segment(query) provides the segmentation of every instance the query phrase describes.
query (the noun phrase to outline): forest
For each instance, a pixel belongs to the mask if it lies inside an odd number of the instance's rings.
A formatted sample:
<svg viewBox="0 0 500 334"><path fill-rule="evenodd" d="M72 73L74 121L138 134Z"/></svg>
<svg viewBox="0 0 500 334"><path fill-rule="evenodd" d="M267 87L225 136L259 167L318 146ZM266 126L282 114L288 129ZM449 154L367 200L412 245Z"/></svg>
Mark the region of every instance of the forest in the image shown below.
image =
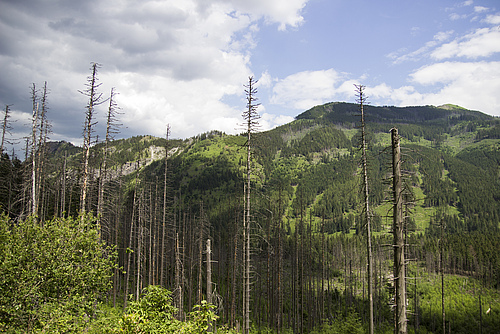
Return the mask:
<svg viewBox="0 0 500 334"><path fill-rule="evenodd" d="M186 139L171 139L168 125L164 139L145 135L118 140L120 111L112 91L105 101L96 91L95 81L98 67L95 63L84 93L89 102L82 113L84 123L82 148L68 142L50 142L50 112L44 108L49 97L46 87L32 87L33 121L23 160L7 152L9 108L4 109L0 170L0 331L8 333L212 333L498 333L500 323L500 119L454 106L377 107L358 103L334 102L317 106L297 116L294 121L268 131L257 132L256 91L251 77L245 89L248 107L243 115L247 130L238 136L212 131ZM95 107L106 102L107 133L95 134ZM405 260L401 277L395 275L397 252ZM394 128L402 154L394 161L394 145ZM400 166L400 183L396 188L394 166ZM401 248L396 243L396 229L401 235ZM400 230L395 224L398 211L400 215Z"/></svg>

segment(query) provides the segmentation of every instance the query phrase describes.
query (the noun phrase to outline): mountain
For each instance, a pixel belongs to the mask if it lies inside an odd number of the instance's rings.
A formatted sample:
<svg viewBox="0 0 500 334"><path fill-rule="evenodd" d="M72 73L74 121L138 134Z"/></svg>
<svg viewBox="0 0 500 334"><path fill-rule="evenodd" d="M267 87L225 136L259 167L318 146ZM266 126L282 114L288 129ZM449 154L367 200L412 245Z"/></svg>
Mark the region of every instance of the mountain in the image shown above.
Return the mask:
<svg viewBox="0 0 500 334"><path fill-rule="evenodd" d="M407 158L405 164L414 199L415 220L418 229L424 231L438 207L443 208L466 225L474 225L473 219L486 219L489 223L498 225L500 213L500 122L497 118L449 104L443 106L385 107L365 106L365 119L369 134L371 199L378 216L384 217L388 208L384 202L388 195L385 183L389 170L389 157L385 152L390 145L390 129L396 126L402 139L402 146ZM281 185L290 199L286 208L293 228L297 210L304 210L318 219L323 216L331 220L349 219L344 231L355 227L354 218L360 215L357 168L359 160L358 143L359 106L351 103L334 102L314 107L298 115L294 121L269 131L256 134L254 188L266 193L271 185ZM232 136L215 131L187 139L168 142L171 190L180 193L186 205L196 207L203 201L210 219L223 222L221 209L235 205L235 199L241 197L245 159L243 146L246 140L245 136ZM142 177L152 180L163 176L166 139L140 136L112 142L109 148L109 165L114 177L129 175L141 170ZM64 150L77 166L79 160L77 150L68 143L50 145L50 153L60 161ZM94 147L97 162L103 144ZM339 222L331 231L340 231Z"/></svg>
<svg viewBox="0 0 500 334"><path fill-rule="evenodd" d="M375 307L378 328L390 328L393 322L392 238L390 129L398 128L403 155L406 257L410 260L407 271L409 325L418 327L425 332L436 332L442 317L439 273L446 273L446 317L456 333L471 333L481 327L484 333L494 333L499 328L500 244L500 119L454 105L439 106L389 107L365 106L367 128L370 206L372 213ZM359 107L355 104L336 102L314 107L302 113L289 123L253 136L251 193L252 321L254 325L305 333L327 321L331 324L341 321L360 329L367 314L366 289L366 249L360 176ZM217 130L186 139L168 140L148 135L112 141L107 148L106 170L103 163L105 144L94 145L91 154L91 181L86 211L98 212L101 242L116 246L119 267L131 269L116 273L113 292L118 299L131 292L125 286L133 286L136 296L143 285L160 284L171 290L176 304L186 311L191 310L207 291L204 285L208 278L204 240L212 239L212 274L219 315L224 323L234 327L242 311L242 235L246 161L246 135L227 135ZM57 216L76 216L79 212L81 149L65 142L47 144L44 177L39 180L40 202L39 217L41 221ZM13 219L25 216L29 205L30 162L9 161L5 154L0 170L0 202ZM481 299L491 307L491 316L479 316L478 304Z"/></svg>

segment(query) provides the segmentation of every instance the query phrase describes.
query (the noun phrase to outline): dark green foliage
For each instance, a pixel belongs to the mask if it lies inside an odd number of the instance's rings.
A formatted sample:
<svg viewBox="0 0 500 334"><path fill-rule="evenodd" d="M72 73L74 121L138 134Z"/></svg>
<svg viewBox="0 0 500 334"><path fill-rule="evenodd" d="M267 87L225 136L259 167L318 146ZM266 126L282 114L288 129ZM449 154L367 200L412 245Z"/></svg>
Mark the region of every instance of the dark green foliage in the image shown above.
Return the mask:
<svg viewBox="0 0 500 334"><path fill-rule="evenodd" d="M281 153L283 157L287 157L295 155L300 155L308 157L313 153L320 152L328 152L331 150L336 149L349 148L351 144L342 131L333 127L325 127L327 128L320 127L305 134L303 138L299 140L292 141L291 145L283 148Z"/></svg>
<svg viewBox="0 0 500 334"><path fill-rule="evenodd" d="M399 107L389 106L379 107L369 106L365 106L366 118L366 123L387 123L396 124L400 123L433 124L455 124L465 121L487 121L491 117L476 111L472 111L460 108L445 108L430 106L421 106ZM324 119L337 124L346 124L350 123L355 124L359 121L358 108L358 104L335 102L315 107L297 116L296 119L310 119L319 120Z"/></svg>
<svg viewBox="0 0 500 334"><path fill-rule="evenodd" d="M477 140L488 139L499 139L500 137L500 121L496 120L496 122L494 126L490 128L482 129L477 132L476 138Z"/></svg>
<svg viewBox="0 0 500 334"><path fill-rule="evenodd" d="M422 177L422 186L425 196L424 205L429 207L434 206L444 206L446 205L455 206L458 200L457 194L455 190L455 186L449 178L444 178L444 165L442 153L434 149L415 148L416 152L415 156L418 158L415 160L419 162L420 170Z"/></svg>
<svg viewBox="0 0 500 334"><path fill-rule="evenodd" d="M489 179L494 182L498 184L500 183L500 145L490 145L486 144L484 145L476 145L470 148L466 148L457 154L456 157L464 161L482 169L489 173ZM496 127L500 128L500 126Z"/></svg>
<svg viewBox="0 0 500 334"><path fill-rule="evenodd" d="M458 195L460 199L459 207L460 211L466 220L470 230L494 231L499 229L500 213L500 182L489 176L484 169L475 166L455 157L445 157L445 166L450 172L450 178L456 182L456 186L458 190Z"/></svg>
<svg viewBox="0 0 500 334"><path fill-rule="evenodd" d="M213 190L219 189L223 191L233 191L235 184L239 182L239 176L234 167L226 160L224 156L219 156L214 159L208 159L198 168L199 175L197 178L193 178L186 187L186 191L189 192Z"/></svg>
<svg viewBox="0 0 500 334"><path fill-rule="evenodd" d="M354 162L351 158L343 158L326 163L320 163L315 165L311 165L302 173L298 175L298 185L292 207L294 208L296 215L312 203L318 195L324 193L323 197L315 211L318 216L325 214L325 217L330 218L348 210L353 209L356 202L357 194L357 181L354 176L356 166ZM337 201L338 197L342 197L342 201Z"/></svg>

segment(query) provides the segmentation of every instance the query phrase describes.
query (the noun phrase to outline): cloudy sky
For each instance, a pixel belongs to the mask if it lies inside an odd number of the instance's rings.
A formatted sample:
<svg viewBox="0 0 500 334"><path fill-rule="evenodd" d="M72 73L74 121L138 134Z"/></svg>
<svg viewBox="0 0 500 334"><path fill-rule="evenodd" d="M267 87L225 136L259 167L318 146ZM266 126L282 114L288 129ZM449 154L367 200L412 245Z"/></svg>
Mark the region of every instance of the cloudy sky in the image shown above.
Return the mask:
<svg viewBox="0 0 500 334"><path fill-rule="evenodd" d="M500 3L496 0L451 1L447 0L187 0L85 0L0 0L0 108L10 105L14 129L11 136L19 138L28 133L31 114L30 87L34 82L39 88L47 81L49 92L49 119L52 124L51 140L66 140L80 145L86 100L79 90L84 90L91 62L99 63L100 92L107 96L113 86L118 94L116 101L121 109L121 137L146 134L164 137L166 124L170 124L173 138L186 138L214 129L230 133L241 132L241 113L245 106L244 85L252 75L257 79L262 129L268 129L290 121L300 113L316 105L334 101L355 102L353 83L365 84L371 105L437 105L452 103L500 117ZM103 139L106 107L102 106L97 112L98 134Z"/></svg>

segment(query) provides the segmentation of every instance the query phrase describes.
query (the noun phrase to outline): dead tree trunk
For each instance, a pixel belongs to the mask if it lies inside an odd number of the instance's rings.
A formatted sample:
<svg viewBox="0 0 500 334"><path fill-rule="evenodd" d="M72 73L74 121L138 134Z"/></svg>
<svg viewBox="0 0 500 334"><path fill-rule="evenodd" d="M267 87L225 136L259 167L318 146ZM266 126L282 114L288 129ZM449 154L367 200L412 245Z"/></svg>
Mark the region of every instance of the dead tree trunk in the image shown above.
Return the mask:
<svg viewBox="0 0 500 334"><path fill-rule="evenodd" d="M127 265L126 263L127 268L125 274L125 286L124 301L123 310L125 310L127 305L129 288L130 282L130 273L131 267L130 263L133 257L132 252L133 233L134 229L135 212L136 202L137 185L138 181L137 174L138 176L139 171L136 172L135 180L133 200L132 211L131 223L129 233L129 239L128 246L126 250L127 260Z"/></svg>
<svg viewBox="0 0 500 334"><path fill-rule="evenodd" d="M47 87L47 82L45 82L42 93L41 102L41 110L39 110L39 117L38 115L39 122L38 126L39 130L37 150L37 172L36 170L37 200L36 206L39 215L43 217L44 213L44 205L42 191L43 190L42 186L44 182L44 174L43 169L45 161L45 147L47 139L48 133L48 123L46 114L48 109L47 104L47 98L48 94Z"/></svg>
<svg viewBox="0 0 500 334"><path fill-rule="evenodd" d="M33 82L31 93L33 111L32 116L32 128L31 151L32 166L31 193L31 216L37 216L38 212L37 203L36 168L36 164L37 138L36 140L37 132L37 127L39 114L38 109L37 92L35 84Z"/></svg>
<svg viewBox="0 0 500 334"><path fill-rule="evenodd" d="M92 142L92 138L93 128L95 125L94 119L95 107L104 102L102 99L102 94L98 93L97 88L101 85L98 84L97 71L100 65L92 62L91 67L92 74L87 79L87 89L79 92L88 97L89 99L86 109L84 128L83 135L84 133L83 148L83 166L82 187L80 209L83 214L86 210L86 203L89 184L89 170L90 150Z"/></svg>
<svg viewBox="0 0 500 334"><path fill-rule="evenodd" d="M100 233L100 237L102 237L102 228L103 218L102 218L104 207L104 200L105 188L107 177L108 148L110 143L113 139L113 134L116 133L116 116L118 107L117 106L115 99L116 94L114 88L112 88L110 94L108 110L107 117L106 132L105 143L103 152L102 165L102 171L99 176L98 202L97 204L98 226L98 232ZM109 231L109 225L108 228Z"/></svg>
<svg viewBox="0 0 500 334"><path fill-rule="evenodd" d="M164 269L165 261L165 242L166 220L167 193L168 159L168 143L170 131L170 127L171 126L167 125L166 130L166 136L165 159L164 161L165 165L164 173L163 206L162 223L161 246L161 251L160 262L161 260L160 269L160 285L164 287L164 275L165 267Z"/></svg>
<svg viewBox="0 0 500 334"><path fill-rule="evenodd" d="M3 153L4 151L4 147L6 142L5 137L6 137L6 133L10 133L11 126L9 124L10 112L9 105L6 105L5 108L4 112L4 116L2 124L2 136L0 146L0 153Z"/></svg>
<svg viewBox="0 0 500 334"><path fill-rule="evenodd" d="M182 269L182 265L180 253L179 236L176 232L175 244L176 250L176 258L175 281L175 287L177 294L176 296L177 300L178 316L178 320L183 320L183 295L182 282L183 278Z"/></svg>
<svg viewBox="0 0 500 334"><path fill-rule="evenodd" d="M257 130L259 116L256 110L259 104L256 103L257 99L255 96L257 92L255 86L257 82L253 77L249 77L249 81L248 85L245 85L246 90L245 91L247 98L247 109L243 113L243 117L246 122L247 138L247 160L246 173L245 200L245 205L243 221L243 242L244 266L243 313L243 333L248 334L250 330L250 268L251 264L250 259L250 233L251 205L250 201L251 185L251 151L252 147L251 142L251 134Z"/></svg>
<svg viewBox="0 0 500 334"><path fill-rule="evenodd" d="M365 86L359 85L355 85L358 98L358 102L360 106L361 118L361 139L362 159L363 181L364 208L366 221L367 241L366 248L367 246L367 275L369 307L369 334L374 334L374 312L373 305L372 264L372 252L371 229L371 216L369 204L368 170L367 165L367 159L366 150L367 146L366 139L366 132L364 116L364 103L367 98L363 95Z"/></svg>
<svg viewBox="0 0 500 334"><path fill-rule="evenodd" d="M207 299L207 303L211 304L212 302L212 278L211 257L211 240L207 238L206 258L207 264L206 262L207 270L207 293L206 291L207 296L206 301Z"/></svg>
<svg viewBox="0 0 500 334"><path fill-rule="evenodd" d="M444 266L444 260L443 256L444 248L444 220L442 219L440 223L440 231L441 236L439 241L440 251L440 266L441 282L441 286L442 318L443 333L446 333L446 326L445 305L445 295L444 274L445 269Z"/></svg>
<svg viewBox="0 0 500 334"><path fill-rule="evenodd" d="M393 243L394 251L394 274L395 296L395 334L402 334L407 332L406 305L405 276L404 240L403 235L404 226L403 217L403 208L401 172L401 157L399 137L397 128L391 130L392 139L393 193L393 233L394 239Z"/></svg>
<svg viewBox="0 0 500 334"><path fill-rule="evenodd" d="M61 182L61 195L60 202L61 200L60 209L60 217L64 217L65 208L66 194L66 179L67 151L65 151L64 154L63 166Z"/></svg>

